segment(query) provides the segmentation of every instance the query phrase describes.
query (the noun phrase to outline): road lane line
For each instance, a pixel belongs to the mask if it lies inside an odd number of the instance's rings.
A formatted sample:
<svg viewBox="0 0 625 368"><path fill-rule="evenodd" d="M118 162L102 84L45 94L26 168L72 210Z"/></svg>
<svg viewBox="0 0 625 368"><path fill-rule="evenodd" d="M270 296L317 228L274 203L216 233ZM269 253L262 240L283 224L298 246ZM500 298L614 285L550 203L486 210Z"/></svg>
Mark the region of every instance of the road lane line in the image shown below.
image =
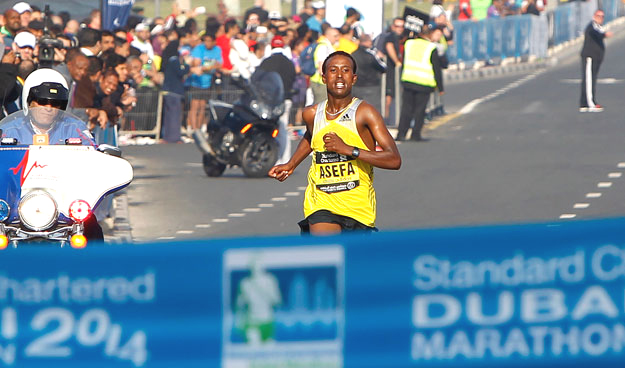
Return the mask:
<svg viewBox="0 0 625 368"><path fill-rule="evenodd" d="M304 191L308 188L305 186L301 186L297 188L299 191Z"/></svg>
<svg viewBox="0 0 625 368"><path fill-rule="evenodd" d="M163 237L158 237L157 240L171 240L176 239L176 237L170 236L161 236Z"/></svg>
<svg viewBox="0 0 625 368"><path fill-rule="evenodd" d="M577 203L573 205L574 209L584 209L589 207L591 205L588 203Z"/></svg>
<svg viewBox="0 0 625 368"><path fill-rule="evenodd" d="M602 196L602 193L595 192L591 192L586 194L586 198L598 198Z"/></svg>
<svg viewBox="0 0 625 368"><path fill-rule="evenodd" d="M209 224L196 224L195 227L198 228L209 228L212 226Z"/></svg>
<svg viewBox="0 0 625 368"><path fill-rule="evenodd" d="M287 198L285 197L275 197L271 199L272 201L277 202L282 202L287 200Z"/></svg>
<svg viewBox="0 0 625 368"><path fill-rule="evenodd" d="M228 214L228 217L234 218L238 218L245 217L246 214L244 213L232 213Z"/></svg>
<svg viewBox="0 0 625 368"><path fill-rule="evenodd" d="M261 210L261 208L246 208L242 210L245 212L254 213L262 211Z"/></svg>
<svg viewBox="0 0 625 368"><path fill-rule="evenodd" d="M609 173L608 176L610 178L620 178L622 175L622 173L618 172L611 172L613 173Z"/></svg>
<svg viewBox="0 0 625 368"><path fill-rule="evenodd" d="M285 192L284 195L288 197L300 196L300 192Z"/></svg>
<svg viewBox="0 0 625 368"><path fill-rule="evenodd" d="M195 232L192 230L180 230L176 231L176 234L192 234Z"/></svg>
<svg viewBox="0 0 625 368"><path fill-rule="evenodd" d="M571 219L576 217L576 215L574 214L563 214L558 218L563 219Z"/></svg>
<svg viewBox="0 0 625 368"><path fill-rule="evenodd" d="M269 203L269 204L262 203L258 205L258 207L263 208L269 208L274 207L274 204Z"/></svg>
<svg viewBox="0 0 625 368"><path fill-rule="evenodd" d="M218 219L213 219L213 222L218 223L225 223L229 222L229 219L228 219L216 218Z"/></svg>
<svg viewBox="0 0 625 368"><path fill-rule="evenodd" d="M622 162L618 164L617 167L620 168L625 168L625 162Z"/></svg>
<svg viewBox="0 0 625 368"><path fill-rule="evenodd" d="M599 182L597 185L597 187L602 188L608 188L612 186L612 182Z"/></svg>

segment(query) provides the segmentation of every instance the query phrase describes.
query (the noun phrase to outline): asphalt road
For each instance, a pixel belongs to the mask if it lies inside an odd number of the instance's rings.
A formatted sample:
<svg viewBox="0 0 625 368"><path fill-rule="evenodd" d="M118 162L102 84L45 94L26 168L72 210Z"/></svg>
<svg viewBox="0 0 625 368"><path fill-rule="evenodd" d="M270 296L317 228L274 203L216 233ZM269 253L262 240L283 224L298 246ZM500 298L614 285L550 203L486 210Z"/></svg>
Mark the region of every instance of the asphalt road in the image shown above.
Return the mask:
<svg viewBox="0 0 625 368"><path fill-rule="evenodd" d="M399 146L403 161L401 171L376 170L375 185L378 197L378 227L383 230L539 222L555 222L625 215L625 63L625 42L621 36L611 42L599 75L598 102L607 107L603 113L578 113L580 67L578 55L561 61L554 67L526 75L509 75L504 77L449 85L445 99L448 112L457 113L470 102L476 100L471 111L431 125L435 129L424 132L432 140L424 143L404 143ZM280 183L272 179L247 179L239 169L228 169L221 178L207 178L201 167L201 153L191 144L124 147L124 154L135 167L135 179L127 190L132 235L135 242L262 235L298 234L297 222L302 218L302 199L309 164L305 161L287 181Z"/></svg>

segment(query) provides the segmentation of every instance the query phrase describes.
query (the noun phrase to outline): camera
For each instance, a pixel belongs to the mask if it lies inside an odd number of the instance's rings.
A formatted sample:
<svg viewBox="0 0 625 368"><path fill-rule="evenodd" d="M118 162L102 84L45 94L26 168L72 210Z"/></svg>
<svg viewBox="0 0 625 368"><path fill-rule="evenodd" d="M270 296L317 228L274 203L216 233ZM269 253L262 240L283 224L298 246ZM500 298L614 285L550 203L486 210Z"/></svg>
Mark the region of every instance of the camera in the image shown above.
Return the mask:
<svg viewBox="0 0 625 368"><path fill-rule="evenodd" d="M44 67L50 67L54 64L55 49L63 49L64 47L63 42L59 40L54 38L51 34L48 28L50 12L49 5L45 5L44 16L44 30L43 35L40 39L38 43L39 47L39 52L38 57L40 65Z"/></svg>

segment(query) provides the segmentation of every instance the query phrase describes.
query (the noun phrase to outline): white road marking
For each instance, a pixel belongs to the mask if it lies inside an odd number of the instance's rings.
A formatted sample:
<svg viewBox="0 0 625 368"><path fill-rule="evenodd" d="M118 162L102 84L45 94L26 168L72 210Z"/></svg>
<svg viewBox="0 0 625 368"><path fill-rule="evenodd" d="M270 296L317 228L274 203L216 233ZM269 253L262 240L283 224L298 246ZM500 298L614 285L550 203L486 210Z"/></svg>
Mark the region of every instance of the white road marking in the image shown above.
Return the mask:
<svg viewBox="0 0 625 368"><path fill-rule="evenodd" d="M169 236L164 236L162 237L158 237L157 240L172 240L176 238L177 237Z"/></svg>
<svg viewBox="0 0 625 368"><path fill-rule="evenodd" d="M176 234L192 234L195 232L192 230L180 230L176 231Z"/></svg>
<svg viewBox="0 0 625 368"><path fill-rule="evenodd" d="M620 168L625 168L625 162L622 162L618 164L617 167Z"/></svg>
<svg viewBox="0 0 625 368"><path fill-rule="evenodd" d="M301 186L297 188L299 191L304 191L308 188L305 186Z"/></svg>
<svg viewBox="0 0 625 368"><path fill-rule="evenodd" d="M283 194L288 197L290 196L292 197L301 195L300 194L300 192L287 192Z"/></svg>
<svg viewBox="0 0 625 368"><path fill-rule="evenodd" d="M272 201L277 202L282 202L287 200L287 198L285 197L275 197L271 199Z"/></svg>
<svg viewBox="0 0 625 368"><path fill-rule="evenodd" d="M260 212L261 210L261 208L246 208L242 210L245 212L249 212L251 213L256 212Z"/></svg>
<svg viewBox="0 0 625 368"><path fill-rule="evenodd" d="M269 208L274 207L274 204L269 203L269 204L262 203L258 205L258 207L263 208Z"/></svg>
<svg viewBox="0 0 625 368"><path fill-rule="evenodd" d="M595 192L591 192L586 194L586 198L598 198L602 196L602 193Z"/></svg>
<svg viewBox="0 0 625 368"><path fill-rule="evenodd" d="M558 218L563 219L571 219L576 217L576 215L574 214L563 214Z"/></svg>
<svg viewBox="0 0 625 368"><path fill-rule="evenodd" d="M608 188L612 186L612 182L599 182L597 185L597 187L602 188Z"/></svg>
<svg viewBox="0 0 625 368"><path fill-rule="evenodd" d="M611 172L613 173L609 173L608 176L610 178L620 178L622 175L622 173L618 172Z"/></svg>
<svg viewBox="0 0 625 368"><path fill-rule="evenodd" d="M238 218L245 217L246 214L244 213L230 213L232 214L228 214L228 217L234 218Z"/></svg>
<svg viewBox="0 0 625 368"><path fill-rule="evenodd" d="M229 222L229 219L223 219L219 218L217 219L213 219L213 222L218 223L225 223Z"/></svg>
<svg viewBox="0 0 625 368"><path fill-rule="evenodd" d="M605 85L622 83L623 81L622 79L608 78L600 78L598 79L597 80L597 84L607 84ZM575 84L579 84L581 83L581 79L562 79L561 81L562 83Z"/></svg>
<svg viewBox="0 0 625 368"><path fill-rule="evenodd" d="M204 165L201 163L185 163L185 166L190 167L201 167Z"/></svg>
<svg viewBox="0 0 625 368"><path fill-rule="evenodd" d="M195 227L198 228L208 228L212 226L209 224L196 224Z"/></svg>
<svg viewBox="0 0 625 368"><path fill-rule="evenodd" d="M574 208L577 209L583 209L588 208L590 204L588 203L576 203L575 205L574 203Z"/></svg>

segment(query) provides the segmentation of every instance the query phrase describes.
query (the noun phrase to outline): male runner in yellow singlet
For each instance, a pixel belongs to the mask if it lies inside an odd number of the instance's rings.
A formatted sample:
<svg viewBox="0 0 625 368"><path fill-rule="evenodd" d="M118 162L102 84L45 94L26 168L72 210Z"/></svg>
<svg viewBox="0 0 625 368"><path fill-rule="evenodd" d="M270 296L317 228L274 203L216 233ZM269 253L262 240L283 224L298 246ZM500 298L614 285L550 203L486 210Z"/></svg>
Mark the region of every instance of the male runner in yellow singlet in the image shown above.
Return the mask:
<svg viewBox="0 0 625 368"><path fill-rule="evenodd" d="M303 232L309 231L314 235L333 234L348 230L375 230L376 208L376 200L373 185L373 167L398 170L401 165L401 158L395 143L388 131L379 112L370 104L352 96L352 87L357 79L357 66L353 58L345 52L337 51L327 57L322 66L322 80L326 84L328 97L326 101L304 108L303 117L307 130L291 159L286 164L274 166L268 174L280 181L287 179L298 165L313 151L312 163L308 176L308 184L304 201L304 211L305 219L299 223ZM376 143L380 147L382 151L376 151Z"/></svg>

